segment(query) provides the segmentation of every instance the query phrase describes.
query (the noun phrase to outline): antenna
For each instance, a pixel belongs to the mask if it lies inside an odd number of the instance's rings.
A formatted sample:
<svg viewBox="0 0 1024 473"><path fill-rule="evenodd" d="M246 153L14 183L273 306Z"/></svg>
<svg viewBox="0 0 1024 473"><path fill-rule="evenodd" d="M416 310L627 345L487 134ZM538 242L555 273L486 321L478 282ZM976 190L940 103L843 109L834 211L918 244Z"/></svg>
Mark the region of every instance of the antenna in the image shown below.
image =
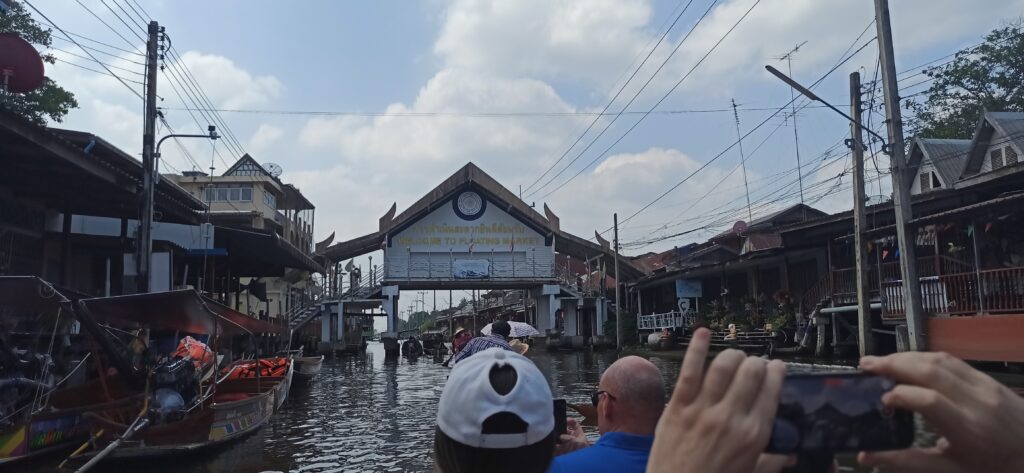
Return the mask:
<svg viewBox="0 0 1024 473"><path fill-rule="evenodd" d="M802 169L800 156L799 141L797 125L797 120L795 106L795 88L791 86L791 114L793 121L793 127L795 146L795 153L797 161L797 170L799 186L800 200L802 205L804 202L804 196L802 178ZM796 45L792 50L775 59L787 62L788 70L788 76L792 78L792 57L809 41L804 41Z"/></svg>
<svg viewBox="0 0 1024 473"><path fill-rule="evenodd" d="M283 169L280 165L272 162L267 163L263 164L264 169L265 169L275 178L279 177L283 173Z"/></svg>
<svg viewBox="0 0 1024 473"><path fill-rule="evenodd" d="M748 221L752 221L752 215L751 206L745 161L745 156L742 145L742 135L740 131L740 123L737 108L737 104L733 98L731 101L734 114L738 139L737 142L741 158L741 165L743 173L748 213Z"/></svg>

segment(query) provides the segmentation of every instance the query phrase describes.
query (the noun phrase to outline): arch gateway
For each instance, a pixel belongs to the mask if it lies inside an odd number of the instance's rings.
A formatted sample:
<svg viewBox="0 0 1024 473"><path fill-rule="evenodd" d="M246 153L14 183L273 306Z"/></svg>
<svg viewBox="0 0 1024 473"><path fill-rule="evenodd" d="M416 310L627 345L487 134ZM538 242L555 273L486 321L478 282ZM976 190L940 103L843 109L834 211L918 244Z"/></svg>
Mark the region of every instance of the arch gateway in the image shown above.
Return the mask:
<svg viewBox="0 0 1024 473"><path fill-rule="evenodd" d="M399 296L402 290L481 290L504 289L523 291L525 318L540 331L544 343L601 343L605 336L603 328L611 302L599 291L582 290L579 272L566 271L572 262L577 268L588 267L588 277L599 274L599 268L613 268L615 255L608 242L595 233L598 244L561 230L559 218L545 204L542 215L475 165L470 162L399 214L395 203L379 220L378 231L320 249L328 268L328 293L318 310L296 318L293 328L320 317L320 351L350 350L355 342L351 320L371 314L387 318L387 331L381 335L387 350L398 350L397 324ZM384 261L353 278L353 268L342 266L347 261L382 249ZM644 274L627 259L619 257L620 276L625 283ZM348 287L342 290L344 278Z"/></svg>

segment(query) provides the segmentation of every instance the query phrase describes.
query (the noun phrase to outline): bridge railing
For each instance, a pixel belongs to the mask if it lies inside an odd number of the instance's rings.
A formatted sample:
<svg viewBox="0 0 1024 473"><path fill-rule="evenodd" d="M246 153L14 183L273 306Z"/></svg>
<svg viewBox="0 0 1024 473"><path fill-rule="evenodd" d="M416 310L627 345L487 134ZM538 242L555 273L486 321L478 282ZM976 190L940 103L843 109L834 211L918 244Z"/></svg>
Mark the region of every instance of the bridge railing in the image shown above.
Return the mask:
<svg viewBox="0 0 1024 473"><path fill-rule="evenodd" d="M692 310L687 310L683 312L677 311L643 315L637 316L637 327L641 330L661 330L667 328L672 329L676 328L693 326L696 322L696 315Z"/></svg>

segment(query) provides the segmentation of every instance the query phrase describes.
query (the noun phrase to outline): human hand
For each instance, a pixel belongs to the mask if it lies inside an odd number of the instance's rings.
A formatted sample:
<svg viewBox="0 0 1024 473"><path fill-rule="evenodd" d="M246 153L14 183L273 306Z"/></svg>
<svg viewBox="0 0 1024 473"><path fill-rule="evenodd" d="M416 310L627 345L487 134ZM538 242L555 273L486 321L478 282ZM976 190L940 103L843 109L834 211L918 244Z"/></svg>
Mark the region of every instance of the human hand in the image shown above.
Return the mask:
<svg viewBox="0 0 1024 473"><path fill-rule="evenodd" d="M585 448L591 445L580 425L576 420L571 418L567 420L567 433L560 435L555 448L555 456L561 455Z"/></svg>
<svg viewBox="0 0 1024 473"><path fill-rule="evenodd" d="M861 464L905 472L978 472L995 473L1024 471L1024 457L1020 450L1024 442L1024 400L1008 388L953 356L943 353L904 352L883 357L863 357L859 365L865 371L889 377L901 383L883 397L883 403L888 407L908 409L917 412L943 437L934 448L914 448L885 452L860 452L858 459Z"/></svg>
<svg viewBox="0 0 1024 473"><path fill-rule="evenodd" d="M719 354L704 374L704 366L710 343L710 332L702 327L694 333L685 357L673 394L658 424L647 470L656 473L753 472L760 462L758 473L778 472L785 464L776 457L761 455L768 442L785 372L785 365L779 361L766 362L758 357L748 357L738 350L727 350Z"/></svg>

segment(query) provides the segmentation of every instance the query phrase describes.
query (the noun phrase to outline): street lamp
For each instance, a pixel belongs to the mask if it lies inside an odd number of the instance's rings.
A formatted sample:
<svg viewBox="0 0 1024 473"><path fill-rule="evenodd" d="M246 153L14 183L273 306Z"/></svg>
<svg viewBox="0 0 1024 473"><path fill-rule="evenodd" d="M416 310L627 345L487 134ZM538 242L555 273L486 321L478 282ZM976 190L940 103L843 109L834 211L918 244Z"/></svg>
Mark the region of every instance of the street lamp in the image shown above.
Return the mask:
<svg viewBox="0 0 1024 473"><path fill-rule="evenodd" d="M816 101L821 103L842 116L862 130L876 138L882 143L882 152L887 155L891 155L890 146L886 143L884 138L869 128L863 126L847 114L819 97L814 93L780 71L770 65L765 65L766 70L812 101ZM846 140L848 146L852 146L851 140Z"/></svg>
<svg viewBox="0 0 1024 473"><path fill-rule="evenodd" d="M161 157L160 148L163 142L170 138L207 138L211 140L217 140L221 136L217 134L215 125L208 125L208 134L172 134L164 136L158 141L154 155L154 157L157 161L154 166L155 174L155 179L159 180L159 158Z"/></svg>

